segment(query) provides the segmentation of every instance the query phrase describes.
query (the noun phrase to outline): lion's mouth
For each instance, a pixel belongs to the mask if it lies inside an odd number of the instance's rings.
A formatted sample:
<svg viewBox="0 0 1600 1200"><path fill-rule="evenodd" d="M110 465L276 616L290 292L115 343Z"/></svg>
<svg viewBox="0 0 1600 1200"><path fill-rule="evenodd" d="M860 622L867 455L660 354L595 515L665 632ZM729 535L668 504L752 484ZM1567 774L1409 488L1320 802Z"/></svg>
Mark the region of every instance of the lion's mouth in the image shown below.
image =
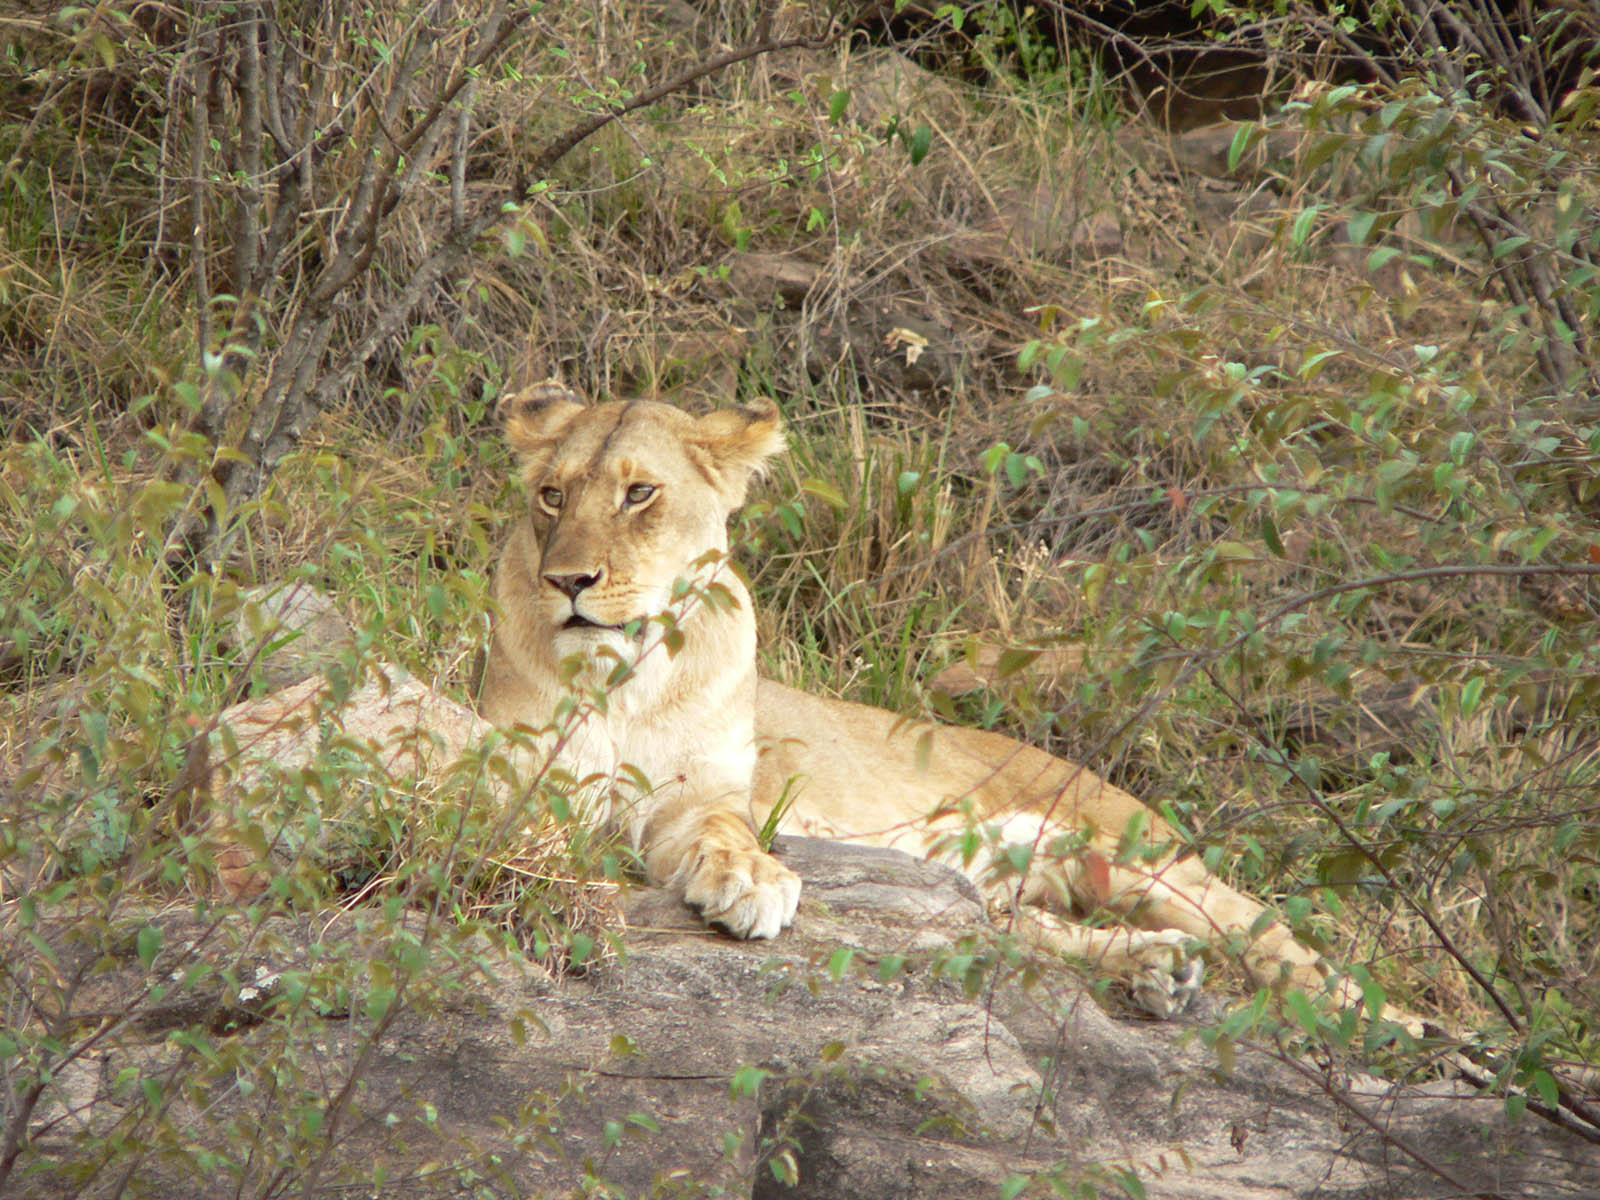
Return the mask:
<svg viewBox="0 0 1600 1200"><path fill-rule="evenodd" d="M640 641L644 638L647 623L643 618L612 624L603 623L592 620L574 612L563 621L559 628L561 632L574 631L589 631L614 633Z"/></svg>

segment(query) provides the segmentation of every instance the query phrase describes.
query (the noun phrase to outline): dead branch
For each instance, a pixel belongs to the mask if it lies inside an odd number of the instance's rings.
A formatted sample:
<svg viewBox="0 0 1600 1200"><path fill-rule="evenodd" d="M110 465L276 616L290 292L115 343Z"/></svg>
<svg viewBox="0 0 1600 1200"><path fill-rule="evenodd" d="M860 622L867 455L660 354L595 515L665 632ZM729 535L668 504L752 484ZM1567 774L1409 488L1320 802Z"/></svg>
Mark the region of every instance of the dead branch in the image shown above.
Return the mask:
<svg viewBox="0 0 1600 1200"><path fill-rule="evenodd" d="M233 516L258 496L281 461L293 451L318 416L332 406L372 355L406 326L423 300L467 266L475 246L496 228L515 219L534 182L582 142L604 127L739 62L784 49L828 47L846 26L838 23L823 35L764 40L726 52L579 122L550 141L533 158L531 175L467 210L463 187L455 186L449 215L433 246L397 293L383 305L329 370L322 370L341 313L338 302L369 269L387 217L408 189L430 169L453 124L457 127L453 175L464 179L464 145L471 82L500 55L527 22L527 13L497 9L465 46L443 84L421 105L421 113L401 128L405 108L428 53L437 43L437 30L420 31L397 71L367 133L363 174L334 227L340 233L337 250L296 314L283 347L275 356L263 394L251 407L249 424L237 451L215 461L211 475L222 486L224 503L172 543L184 560L215 564L225 559L237 527ZM278 255L294 224L282 211L290 191L285 174L280 174L279 209L266 266ZM314 160L313 146L303 139L295 154L302 165ZM303 167L299 192L306 202L311 197Z"/></svg>

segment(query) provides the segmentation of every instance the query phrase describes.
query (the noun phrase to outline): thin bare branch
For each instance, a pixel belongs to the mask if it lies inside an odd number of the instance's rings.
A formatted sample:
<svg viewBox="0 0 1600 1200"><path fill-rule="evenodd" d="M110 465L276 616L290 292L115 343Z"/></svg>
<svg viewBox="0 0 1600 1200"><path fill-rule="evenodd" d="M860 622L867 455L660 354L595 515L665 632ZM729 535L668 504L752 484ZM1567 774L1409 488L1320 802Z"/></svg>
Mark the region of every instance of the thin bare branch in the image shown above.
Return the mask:
<svg viewBox="0 0 1600 1200"><path fill-rule="evenodd" d="M450 178L451 192L451 213L452 233L460 229L466 221L466 206L465 183L468 152L470 146L471 118L477 91L477 82L474 78L466 87L458 104L455 143L452 154Z"/></svg>

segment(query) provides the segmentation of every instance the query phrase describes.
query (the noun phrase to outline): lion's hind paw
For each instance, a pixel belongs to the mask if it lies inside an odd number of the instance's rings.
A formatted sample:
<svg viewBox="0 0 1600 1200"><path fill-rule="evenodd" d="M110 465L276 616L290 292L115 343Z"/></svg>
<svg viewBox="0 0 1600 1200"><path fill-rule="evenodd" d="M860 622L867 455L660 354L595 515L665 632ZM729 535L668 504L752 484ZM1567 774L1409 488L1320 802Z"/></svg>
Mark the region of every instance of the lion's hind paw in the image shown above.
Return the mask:
<svg viewBox="0 0 1600 1200"><path fill-rule="evenodd" d="M1043 947L1086 962L1092 971L1104 973L1123 983L1136 1007L1162 1020L1184 1013L1202 989L1205 965L1191 953L1195 943L1187 934L1175 929L1090 928L1068 920L1052 911L1023 907L1024 927Z"/></svg>
<svg viewBox="0 0 1600 1200"><path fill-rule="evenodd" d="M1188 954L1185 948L1188 938L1177 930L1162 930L1134 935L1147 940L1130 955L1135 964L1127 980L1131 1000L1136 1007L1158 1019L1170 1019L1185 1012L1201 992L1205 974L1203 960Z"/></svg>

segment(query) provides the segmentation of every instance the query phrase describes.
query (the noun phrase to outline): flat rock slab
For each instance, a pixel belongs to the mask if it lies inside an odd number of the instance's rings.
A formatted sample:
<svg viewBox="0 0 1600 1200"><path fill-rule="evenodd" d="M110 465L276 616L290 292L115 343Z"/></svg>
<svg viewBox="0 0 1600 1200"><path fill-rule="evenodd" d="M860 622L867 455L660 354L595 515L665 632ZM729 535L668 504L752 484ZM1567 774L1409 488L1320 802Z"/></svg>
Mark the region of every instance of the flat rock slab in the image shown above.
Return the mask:
<svg viewBox="0 0 1600 1200"><path fill-rule="evenodd" d="M128 1174L129 1193L184 1197L358 1192L386 1196L523 1196L992 1197L1015 1174L1113 1194L1131 1171L1149 1196L1223 1198L1493 1196L1600 1197L1600 1149L1530 1120L1512 1128L1501 1105L1442 1085L1410 1090L1241 1048L1227 1074L1187 1027L1113 1018L1062 968L999 970L980 953L994 938L977 895L959 874L891 851L783 838L777 850L807 884L796 926L774 942L740 943L710 931L669 895L639 887L626 898L622 951L561 979L481 935L464 939L418 912L382 922L376 913L202 922L189 912L140 916L162 946L146 970L132 931L125 954L97 962L73 1003L79 1029L100 1020L106 1032L60 1073L32 1119L22 1195L111 1195ZM306 982L332 962L356 963L355 983L312 1004ZM403 1004L384 992L399 963L426 963ZM155 1081L177 1136L155 1133L145 1080ZM111 1137L125 1148L97 1171L90 1150ZM119 1024L106 1016L138 1007L145 1017Z"/></svg>

